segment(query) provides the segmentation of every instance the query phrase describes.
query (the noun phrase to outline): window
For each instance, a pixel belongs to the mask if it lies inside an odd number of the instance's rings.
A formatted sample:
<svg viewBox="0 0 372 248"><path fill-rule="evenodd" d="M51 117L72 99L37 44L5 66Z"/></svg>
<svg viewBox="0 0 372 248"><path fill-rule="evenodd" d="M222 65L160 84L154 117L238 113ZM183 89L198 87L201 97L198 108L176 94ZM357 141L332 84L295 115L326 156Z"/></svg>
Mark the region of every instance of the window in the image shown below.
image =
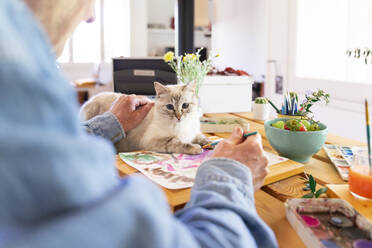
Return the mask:
<svg viewBox="0 0 372 248"><path fill-rule="evenodd" d="M92 23L88 23L82 22L78 27L71 38L67 43L61 56L58 61L61 63L70 63L74 64L85 63L91 63L110 62L113 57L124 56L128 56L130 51L130 31L129 0L96 0L96 20Z"/></svg>
<svg viewBox="0 0 372 248"><path fill-rule="evenodd" d="M365 65L363 60L356 60L348 58L345 54L346 50L357 47L372 47L372 32L370 31L372 27L372 1L366 0L299 0L297 8L297 54L296 58L297 62L297 67L296 74L300 77L304 77L351 82L372 83L371 77L372 67Z"/></svg>
<svg viewBox="0 0 372 248"><path fill-rule="evenodd" d="M346 50L356 48L372 48L372 1L368 0L290 0L289 41L289 88L300 91L310 88L322 88L331 92L335 99L352 102L360 103L365 96L371 95L372 85L372 64L365 65L363 59L357 60L346 56Z"/></svg>

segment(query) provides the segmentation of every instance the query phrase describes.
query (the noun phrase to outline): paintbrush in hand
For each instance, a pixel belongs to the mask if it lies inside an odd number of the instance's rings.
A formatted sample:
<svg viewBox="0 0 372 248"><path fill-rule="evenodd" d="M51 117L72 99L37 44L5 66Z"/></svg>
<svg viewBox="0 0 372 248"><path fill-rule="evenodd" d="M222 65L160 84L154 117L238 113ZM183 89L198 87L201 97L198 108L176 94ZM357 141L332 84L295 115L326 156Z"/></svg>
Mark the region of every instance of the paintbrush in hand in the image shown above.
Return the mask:
<svg viewBox="0 0 372 248"><path fill-rule="evenodd" d="M204 149L212 149L222 140L217 140L219 141L216 141L212 143L207 144L202 147ZM246 138L250 136L258 134L257 133L257 131L249 133L246 133L243 135L245 139Z"/></svg>

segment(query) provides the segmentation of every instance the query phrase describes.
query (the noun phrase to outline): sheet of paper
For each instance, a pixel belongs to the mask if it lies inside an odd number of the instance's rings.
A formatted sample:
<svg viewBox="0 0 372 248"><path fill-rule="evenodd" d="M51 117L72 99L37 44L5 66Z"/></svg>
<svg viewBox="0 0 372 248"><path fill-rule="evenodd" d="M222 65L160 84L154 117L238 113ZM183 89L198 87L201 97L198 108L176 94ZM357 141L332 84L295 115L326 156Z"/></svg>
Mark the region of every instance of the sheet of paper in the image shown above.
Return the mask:
<svg viewBox="0 0 372 248"><path fill-rule="evenodd" d="M269 166L280 163L287 161L288 159L284 157L279 156L275 154L267 152L265 152L269 159Z"/></svg>
<svg viewBox="0 0 372 248"><path fill-rule="evenodd" d="M204 150L201 154L197 155L175 154L167 154L143 151L138 152L120 153L119 156L124 162L138 170L144 175L156 183L168 189L179 189L191 187L193 186L196 172L201 163L209 157L213 151L209 150ZM271 153L266 153L269 157L270 161L269 166L275 164L288 160Z"/></svg>

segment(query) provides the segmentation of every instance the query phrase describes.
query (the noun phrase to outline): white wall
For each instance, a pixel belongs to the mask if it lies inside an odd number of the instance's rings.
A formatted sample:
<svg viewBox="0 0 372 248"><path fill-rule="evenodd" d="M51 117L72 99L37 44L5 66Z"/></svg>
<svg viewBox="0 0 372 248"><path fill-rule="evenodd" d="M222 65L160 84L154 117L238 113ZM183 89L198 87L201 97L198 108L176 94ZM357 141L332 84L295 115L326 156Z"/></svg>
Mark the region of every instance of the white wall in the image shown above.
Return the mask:
<svg viewBox="0 0 372 248"><path fill-rule="evenodd" d="M214 16L212 26L212 49L215 53L219 53L221 56L216 62L217 67L223 68L229 66L236 68L245 70L254 76L256 80L261 80L261 75L266 74L266 64L268 41L268 10L267 6L268 0L214 0Z"/></svg>
<svg viewBox="0 0 372 248"><path fill-rule="evenodd" d="M345 104L350 105L356 105L351 103L340 102L336 100L331 98L331 104L327 106L318 106L314 108L316 114L316 118L327 125L329 129L329 132L335 134L352 139L361 141L366 142L366 131L365 116L363 112L364 106L362 105L358 108L361 110L357 112L351 110L347 107L345 108L341 106Z"/></svg>
<svg viewBox="0 0 372 248"><path fill-rule="evenodd" d="M175 4L177 0L148 0L148 4L147 8L148 12L148 23L165 24L166 28L170 28L170 25L171 17L174 16L175 10Z"/></svg>
<svg viewBox="0 0 372 248"><path fill-rule="evenodd" d="M265 83L265 95L269 96L272 101L278 105L282 102L282 95L275 94L275 76L283 76L283 86L285 91L288 84L288 19L289 21L288 12L288 0L268 0L268 36L267 57L267 61L275 61L266 64L267 73Z"/></svg>
<svg viewBox="0 0 372 248"><path fill-rule="evenodd" d="M163 55L165 47L175 47L175 34L174 30L172 30L170 25L171 19L175 14L175 5L178 0L148 0L148 24L163 24L165 29L154 28L148 29L148 50L147 55L152 57L157 56Z"/></svg>
<svg viewBox="0 0 372 248"><path fill-rule="evenodd" d="M142 57L147 56L147 45L148 47L147 38L147 22L148 18L147 13L147 6L148 2L152 2L151 0L147 1L148 0L130 0L130 25L131 29L130 48L130 56L135 57Z"/></svg>

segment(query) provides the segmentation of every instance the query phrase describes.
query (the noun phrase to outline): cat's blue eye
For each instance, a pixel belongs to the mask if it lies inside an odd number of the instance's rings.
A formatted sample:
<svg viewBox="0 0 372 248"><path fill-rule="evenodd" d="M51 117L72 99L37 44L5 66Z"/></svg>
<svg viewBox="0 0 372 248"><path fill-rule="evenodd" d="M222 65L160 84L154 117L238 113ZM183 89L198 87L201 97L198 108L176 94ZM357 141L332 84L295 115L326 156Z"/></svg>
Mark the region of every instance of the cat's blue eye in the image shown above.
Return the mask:
<svg viewBox="0 0 372 248"><path fill-rule="evenodd" d="M187 109L189 107L189 103L183 103L182 107L183 109Z"/></svg>
<svg viewBox="0 0 372 248"><path fill-rule="evenodd" d="M174 106L172 104L168 104L166 105L167 109L172 110L174 110Z"/></svg>

